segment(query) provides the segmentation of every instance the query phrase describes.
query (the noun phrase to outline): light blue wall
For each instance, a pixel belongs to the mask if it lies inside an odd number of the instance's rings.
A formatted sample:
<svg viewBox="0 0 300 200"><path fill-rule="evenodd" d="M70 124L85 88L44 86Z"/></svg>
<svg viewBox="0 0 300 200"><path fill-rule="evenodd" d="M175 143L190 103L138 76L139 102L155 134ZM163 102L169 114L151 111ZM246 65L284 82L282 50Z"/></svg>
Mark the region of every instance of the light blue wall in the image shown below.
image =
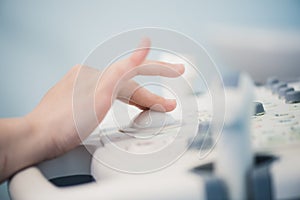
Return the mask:
<svg viewBox="0 0 300 200"><path fill-rule="evenodd" d="M0 111L0 117L23 115L29 112L39 101L45 92L66 73L71 66L82 61L87 54L100 42L116 33L133 28L147 26L158 26L171 28L189 35L199 41L205 43L205 39L201 35L208 24L215 23L246 25L252 27L267 27L285 29L300 29L300 3L296 1L279 1L275 3L271 1L257 2L230 3L211 1L207 3L203 1L162 1L158 0L146 1L81 1L17 1L0 1L0 54L1 58L0 77L0 92L1 96Z"/></svg>
<svg viewBox="0 0 300 200"><path fill-rule="evenodd" d="M115 1L111 0L103 1L7 1L1 0L0 5L0 55L1 59L0 68L0 117L10 117L23 115L31 111L49 88L53 85L76 63L80 63L97 44L112 35L122 31L134 28L148 26L156 26L174 29L189 35L200 42L207 43L202 34L208 25L212 23L239 25L254 27L291 30L300 29L300 1L272 1L226 2L190 0L175 0L171 1L151 0ZM0 190L0 199L5 199L4 192ZM2 185L1 190L6 188Z"/></svg>

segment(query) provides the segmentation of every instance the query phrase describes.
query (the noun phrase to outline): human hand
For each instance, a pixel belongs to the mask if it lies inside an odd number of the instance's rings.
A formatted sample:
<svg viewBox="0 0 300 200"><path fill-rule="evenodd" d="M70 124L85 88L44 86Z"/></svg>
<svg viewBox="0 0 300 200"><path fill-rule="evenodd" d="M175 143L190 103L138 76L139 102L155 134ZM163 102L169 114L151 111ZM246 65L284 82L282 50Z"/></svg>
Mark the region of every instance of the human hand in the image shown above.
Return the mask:
<svg viewBox="0 0 300 200"><path fill-rule="evenodd" d="M90 67L77 65L68 72L65 77L52 88L45 96L37 107L31 113L26 116L31 125L33 132L39 133L43 139L47 159L57 156L75 147L96 128L103 119L116 98L142 109L152 109L160 111L172 111L176 106L176 101L166 99L152 93L146 89L139 86L132 78L137 75L156 75L168 77L176 77L180 75L184 72L184 66L180 64L173 64L155 61L146 60L150 45L150 40L144 39L139 46L140 50L134 51L130 57L112 64L109 68L102 72ZM88 111L92 111L96 113L97 121L84 114L79 119L81 125L76 124L74 120L74 109L76 109L76 113L88 113ZM75 98L73 93L75 85L78 93ZM83 135L79 137L78 132L78 128Z"/></svg>
<svg viewBox="0 0 300 200"><path fill-rule="evenodd" d="M129 58L114 63L102 72L93 68L85 66L77 65L70 70L54 87L50 89L33 111L27 115L20 118L6 119L0 119L0 182L4 180L20 169L42 161L56 157L70 150L80 144L81 140L87 137L101 122L107 113L115 99L118 99L142 109L152 109L160 111L172 111L176 106L176 101L162 98L141 87L131 79L138 75L156 75L170 77L176 77L181 75L184 71L184 66L180 64L173 64L146 60L150 45L150 40L144 39L141 43L138 50L132 53Z"/></svg>
<svg viewBox="0 0 300 200"><path fill-rule="evenodd" d="M48 92L34 110L24 117L8 119L0 119L0 182L4 180L19 170L23 168L60 155L80 144L81 140L87 137L101 122L110 108L115 99L123 101L142 109L152 109L160 111L172 111L176 106L176 101L166 99L156 95L141 87L131 79L135 76L140 75L156 75L170 77L176 77L180 75L184 72L184 65L179 65L146 60L150 45L150 41L146 38L140 45L140 49L132 53L130 57L112 64L109 68L102 72L90 67L78 65L74 67L52 88Z"/></svg>

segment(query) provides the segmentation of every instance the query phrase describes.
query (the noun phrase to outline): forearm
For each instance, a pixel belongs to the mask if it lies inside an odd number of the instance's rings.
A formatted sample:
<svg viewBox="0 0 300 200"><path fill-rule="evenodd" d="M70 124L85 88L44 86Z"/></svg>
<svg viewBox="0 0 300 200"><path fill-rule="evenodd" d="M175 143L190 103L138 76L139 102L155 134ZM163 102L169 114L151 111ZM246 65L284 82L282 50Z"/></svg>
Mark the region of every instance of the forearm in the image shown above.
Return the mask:
<svg viewBox="0 0 300 200"><path fill-rule="evenodd" d="M134 105L142 109L156 109L155 105L160 105L164 108L157 111L172 111L176 106L175 100L167 100L152 93L145 89L139 89L139 85L130 81L134 76L141 75L145 75L171 77L179 77L184 71L184 66L180 64L173 64L156 61L149 61L145 60L150 48L150 40L144 39L139 46L145 49L136 51L128 58L114 63L107 69L101 73L96 69L85 66L77 65L72 68L54 87L49 90L35 109L23 118L0 119L0 182L9 177L19 170L47 159L50 159L63 154L80 144L82 138L87 137L97 126L105 116L115 98L125 98L127 103ZM78 126L75 121L74 116L78 117L82 120ZM92 111L91 114L86 116L87 111ZM74 102L78 103L74 108ZM96 117L98 121L93 120Z"/></svg>
<svg viewBox="0 0 300 200"><path fill-rule="evenodd" d="M44 159L43 155L45 155L44 150L45 148L40 134L33 131L31 126L28 122L24 116L23 118L19 118L1 119L0 122L0 182L4 181L7 178L17 171L25 167L36 163Z"/></svg>

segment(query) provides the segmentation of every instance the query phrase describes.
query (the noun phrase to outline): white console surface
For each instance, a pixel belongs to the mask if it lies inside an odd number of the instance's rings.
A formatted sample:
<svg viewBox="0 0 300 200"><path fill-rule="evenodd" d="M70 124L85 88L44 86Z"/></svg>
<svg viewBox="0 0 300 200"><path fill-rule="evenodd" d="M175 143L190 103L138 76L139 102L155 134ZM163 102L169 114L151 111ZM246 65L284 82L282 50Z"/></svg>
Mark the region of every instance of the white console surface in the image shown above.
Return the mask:
<svg viewBox="0 0 300 200"><path fill-rule="evenodd" d="M89 145L91 153L82 146L61 157L24 170L15 175L10 182L10 192L13 199L17 200L67 199L186 199L209 199L205 183L206 177L205 172L201 175L193 172L197 167L214 162L217 158L213 146L212 137L209 133L201 135L201 131L186 152L172 163L156 171L148 173L127 173L114 169L102 161L110 146L115 145L122 149L132 153L154 150L165 146L180 127L176 125L177 121L176 116L171 114L175 120L166 126L167 128L162 134L158 134L151 142L131 138L120 131L120 127L110 126L115 119L107 117L104 122L84 143ZM271 155L275 159L270 167L272 195L275 199L300 198L300 163L298 157L300 153L300 101L287 103L284 97L279 98L278 91L272 91L272 85L266 86L255 86L255 101L263 105L263 112L258 107L251 119L251 143L255 154L262 154ZM96 182L67 187L57 187L50 183L47 179L74 174L91 174ZM210 102L210 97L206 94L197 96L201 108L198 112L199 129L204 128L210 123L212 115L209 106L204 106ZM300 91L300 82L287 83L286 87L291 87L296 91ZM142 164L129 159L125 158L118 162L128 162L132 166ZM177 145L189 145L190 141L179 137ZM99 129L106 130L108 140L99 133ZM130 111L132 116L138 111L134 109Z"/></svg>

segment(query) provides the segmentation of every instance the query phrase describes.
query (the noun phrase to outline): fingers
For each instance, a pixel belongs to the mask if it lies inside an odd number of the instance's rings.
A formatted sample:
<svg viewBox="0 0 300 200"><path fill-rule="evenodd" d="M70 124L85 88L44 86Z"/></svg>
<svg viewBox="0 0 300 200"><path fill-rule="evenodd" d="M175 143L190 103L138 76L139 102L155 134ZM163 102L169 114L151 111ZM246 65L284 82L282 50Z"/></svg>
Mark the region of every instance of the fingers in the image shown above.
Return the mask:
<svg viewBox="0 0 300 200"><path fill-rule="evenodd" d="M148 90L146 88L140 87L135 91L131 97L130 102L139 106L140 107L144 107L153 110L163 112L168 112L174 110L176 107L176 100L174 99L166 99L153 93L152 93Z"/></svg>
<svg viewBox="0 0 300 200"><path fill-rule="evenodd" d="M133 75L139 75L156 76L173 77L177 77L183 74L184 70L184 66L181 64L175 64L156 62L147 62L147 63L137 67Z"/></svg>
<svg viewBox="0 0 300 200"><path fill-rule="evenodd" d="M141 42L138 47L132 54L128 59L117 62L111 65L101 76L100 85L104 87L101 88L110 88L110 92L114 89L117 84L122 84L122 81L126 81L129 80L135 76L140 75L154 76L177 77L184 73L184 66L181 64L172 64L163 62L153 61L145 61L146 57L149 52L151 42L148 38L144 38Z"/></svg>
<svg viewBox="0 0 300 200"><path fill-rule="evenodd" d="M119 61L113 64L107 69L102 73L96 91L95 99L105 98L108 102L110 99L110 103L105 105L110 105L115 98L118 93L120 88L132 78L137 75L158 76L173 77L177 77L181 75L184 71L184 66L181 64L173 64L161 62L153 61L145 61L150 49L150 41L147 37L141 41L141 42L137 49L132 54L129 58L121 61ZM152 93L145 89L139 88L134 94L130 100L130 103L135 105L141 108L148 108L160 111L168 111L173 110L176 106L176 102L173 100L167 100ZM97 101L95 107L97 111L97 116L101 116L102 119L101 111L103 108ZM157 104L161 105L161 107L153 106Z"/></svg>
<svg viewBox="0 0 300 200"><path fill-rule="evenodd" d="M142 40L135 51L132 54L129 58L129 61L132 66L136 66L141 64L146 58L149 52L151 44L151 42L149 38L143 38Z"/></svg>
<svg viewBox="0 0 300 200"><path fill-rule="evenodd" d="M103 88L108 88L113 89L114 87L119 81L122 78L131 71L137 66L143 63L149 53L150 41L147 37L141 41L141 42L137 48L128 59L122 60L112 64L112 65L103 72L101 77L100 84ZM127 78L127 80L131 79L136 74L133 74Z"/></svg>
<svg viewBox="0 0 300 200"><path fill-rule="evenodd" d="M171 111L176 108L176 101L173 99L166 99L162 97L152 93L148 90L145 88L141 87L135 82L131 80L131 81L127 83L125 87L122 88L118 97L120 100L131 105L133 105L143 110L149 109L162 112L166 112Z"/></svg>
<svg viewBox="0 0 300 200"><path fill-rule="evenodd" d="M148 38L143 39L138 47L138 50L134 51L128 59L117 62L113 64L101 74L96 90L95 99L101 99L100 101L96 101L94 106L95 108L96 114L98 121L102 121L102 120L110 107L115 98L115 96L118 92L118 86L123 83L118 80L133 68L143 63L149 52L150 42Z"/></svg>

